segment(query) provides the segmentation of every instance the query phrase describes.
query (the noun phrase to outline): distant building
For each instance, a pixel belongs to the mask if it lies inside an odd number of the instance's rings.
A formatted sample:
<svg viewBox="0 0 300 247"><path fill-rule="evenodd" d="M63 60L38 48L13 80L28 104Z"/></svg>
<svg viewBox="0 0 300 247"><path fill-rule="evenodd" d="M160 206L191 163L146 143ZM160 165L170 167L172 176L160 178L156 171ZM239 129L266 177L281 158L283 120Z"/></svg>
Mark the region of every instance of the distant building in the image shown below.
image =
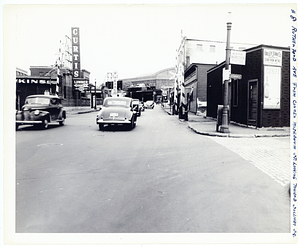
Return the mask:
<svg viewBox="0 0 300 247"><path fill-rule="evenodd" d="M131 78L121 79L124 91L126 91L128 96L139 99L144 101L149 100L153 100L157 102L162 102L162 89L173 87L174 83L174 78L175 68L168 68L159 71L155 73L138 77Z"/></svg>
<svg viewBox="0 0 300 247"><path fill-rule="evenodd" d="M141 76L132 78L121 79L123 84L123 90L127 90L130 86L134 86L138 84L143 84L147 87L150 88L161 89L161 87L168 86L173 86L174 82L172 79L176 70L173 68L168 68L159 71L155 73Z"/></svg>
<svg viewBox="0 0 300 247"><path fill-rule="evenodd" d="M245 65L239 65L231 64L231 74L232 78L229 87L229 114L230 120L240 124L249 125L257 127L275 127L290 126L290 48L286 47L280 47L264 45L260 45L246 50L246 61ZM207 92L207 116L217 118L217 113L218 105L223 105L223 69L226 63L224 62L208 71Z"/></svg>
<svg viewBox="0 0 300 247"><path fill-rule="evenodd" d="M16 68L16 76L27 76L28 74L28 72L22 69L18 68Z"/></svg>

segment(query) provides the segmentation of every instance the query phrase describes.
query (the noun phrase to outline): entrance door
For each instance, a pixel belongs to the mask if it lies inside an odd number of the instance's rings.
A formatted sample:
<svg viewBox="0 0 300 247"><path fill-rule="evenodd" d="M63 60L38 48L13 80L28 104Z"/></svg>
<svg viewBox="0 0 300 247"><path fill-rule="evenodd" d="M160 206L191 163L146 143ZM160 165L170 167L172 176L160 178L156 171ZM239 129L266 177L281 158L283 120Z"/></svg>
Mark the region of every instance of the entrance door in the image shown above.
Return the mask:
<svg viewBox="0 0 300 247"><path fill-rule="evenodd" d="M247 113L248 117L247 121L249 125L253 125L257 126L258 105L258 85L257 80L252 80L254 81L248 81L248 106Z"/></svg>

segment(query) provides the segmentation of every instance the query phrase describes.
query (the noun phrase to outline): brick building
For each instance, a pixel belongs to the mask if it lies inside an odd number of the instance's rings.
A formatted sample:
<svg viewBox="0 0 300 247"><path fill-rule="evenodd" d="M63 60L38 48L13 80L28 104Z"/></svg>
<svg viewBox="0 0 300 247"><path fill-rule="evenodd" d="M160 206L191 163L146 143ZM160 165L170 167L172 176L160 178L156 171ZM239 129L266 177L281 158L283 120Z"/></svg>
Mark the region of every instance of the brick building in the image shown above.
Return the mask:
<svg viewBox="0 0 300 247"><path fill-rule="evenodd" d="M249 125L257 127L281 127L290 125L290 49L285 47L279 47L264 45L260 45L245 50L246 54L246 61L245 65L231 65L231 74L241 75L241 79L231 79L229 86L229 114L230 120L240 124ZM223 92L222 75L225 62L207 71L207 116L216 118L218 105L223 105Z"/></svg>

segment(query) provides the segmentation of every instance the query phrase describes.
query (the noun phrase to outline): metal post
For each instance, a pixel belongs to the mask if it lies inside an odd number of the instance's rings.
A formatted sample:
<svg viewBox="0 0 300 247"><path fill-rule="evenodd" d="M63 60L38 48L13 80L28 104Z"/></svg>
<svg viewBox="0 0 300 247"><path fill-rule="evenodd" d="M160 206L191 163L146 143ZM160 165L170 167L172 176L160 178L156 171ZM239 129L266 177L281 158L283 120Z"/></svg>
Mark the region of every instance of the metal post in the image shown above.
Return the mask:
<svg viewBox="0 0 300 247"><path fill-rule="evenodd" d="M222 118L222 124L220 127L220 132L225 133L229 133L229 123L228 112L229 114L228 107L228 89L229 79L225 78L227 79L224 82L224 100ZM226 53L225 70L229 70L230 56L230 33L232 25L231 21L228 21L227 24L227 38L226 49ZM229 18L231 14L229 11Z"/></svg>
<svg viewBox="0 0 300 247"><path fill-rule="evenodd" d="M91 86L92 87L90 83L89 87L90 91L91 103L90 101L91 107L91 108L95 108L93 106L93 101L92 90Z"/></svg>
<svg viewBox="0 0 300 247"><path fill-rule="evenodd" d="M95 107L94 105L95 108L93 109L97 109L97 103L96 90L96 78L95 81Z"/></svg>

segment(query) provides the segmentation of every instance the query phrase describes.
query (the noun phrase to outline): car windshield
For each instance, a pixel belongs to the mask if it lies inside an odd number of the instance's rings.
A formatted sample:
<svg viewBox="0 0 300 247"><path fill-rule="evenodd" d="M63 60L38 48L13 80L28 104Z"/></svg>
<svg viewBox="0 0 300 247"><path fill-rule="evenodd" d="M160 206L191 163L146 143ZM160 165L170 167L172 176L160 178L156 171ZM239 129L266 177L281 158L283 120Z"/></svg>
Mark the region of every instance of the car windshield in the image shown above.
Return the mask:
<svg viewBox="0 0 300 247"><path fill-rule="evenodd" d="M50 101L50 99L49 98L39 97L36 97L32 98L28 98L25 103L28 104L36 104L49 105Z"/></svg>
<svg viewBox="0 0 300 247"><path fill-rule="evenodd" d="M104 102L104 106L118 106L129 107L129 105L130 101L123 99L109 99Z"/></svg>

